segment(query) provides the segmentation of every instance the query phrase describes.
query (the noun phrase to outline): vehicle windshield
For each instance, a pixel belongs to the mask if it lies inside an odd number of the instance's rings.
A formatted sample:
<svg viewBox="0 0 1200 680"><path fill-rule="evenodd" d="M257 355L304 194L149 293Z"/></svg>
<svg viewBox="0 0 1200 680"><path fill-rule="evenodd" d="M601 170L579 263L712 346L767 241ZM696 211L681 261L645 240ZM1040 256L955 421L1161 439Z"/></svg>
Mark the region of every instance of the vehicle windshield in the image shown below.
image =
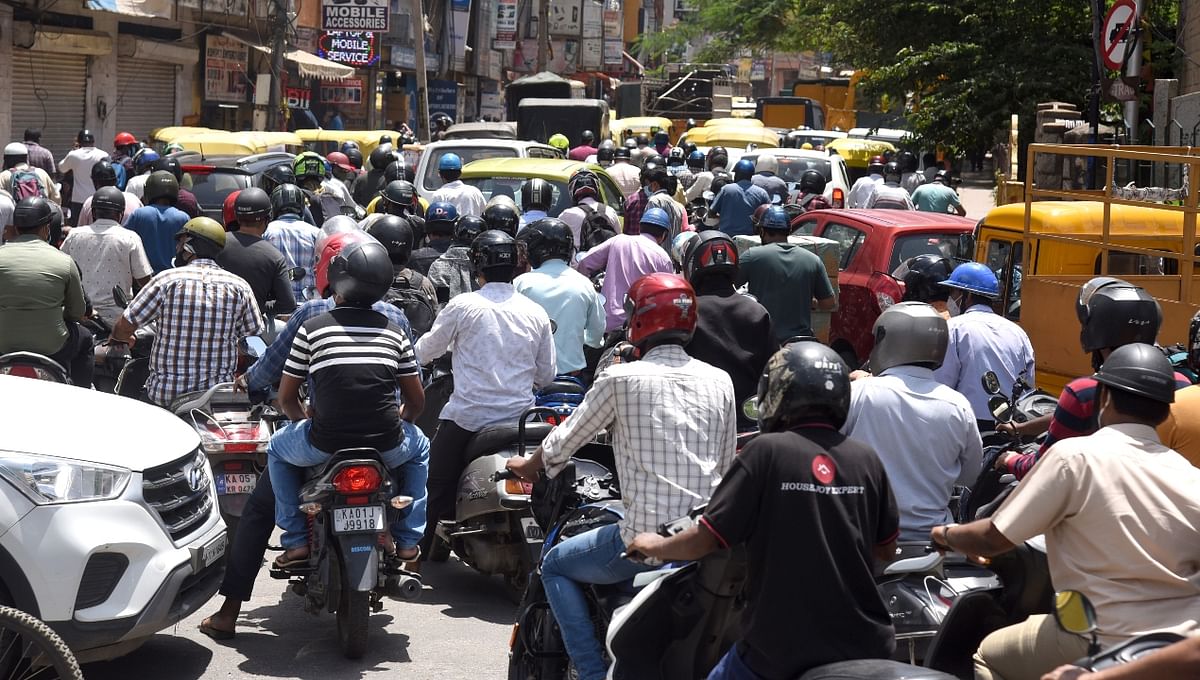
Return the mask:
<svg viewBox="0 0 1200 680"><path fill-rule="evenodd" d="M464 183L474 186L480 190L486 200L490 200L494 195L506 195L513 198L518 206L522 206L522 188L530 178L516 177L488 177L486 178L463 178ZM551 186L553 194L552 208L547 212L550 217L556 217L564 210L570 207L565 183L547 178L546 182Z"/></svg>
<svg viewBox="0 0 1200 680"><path fill-rule="evenodd" d="M195 196L198 204L201 208L220 210L227 195L233 192L249 187L251 183L251 176L238 172L193 172L187 173L191 180L190 190Z"/></svg>
<svg viewBox="0 0 1200 680"><path fill-rule="evenodd" d="M429 191L434 191L440 187L442 183L438 175L438 163L443 155L449 153L457 154L462 160L464 166L474 161L493 158L513 158L519 155L518 150L510 147L453 147L447 146L436 149L430 157L424 174L422 178L422 188Z"/></svg>
<svg viewBox="0 0 1200 680"><path fill-rule="evenodd" d="M777 175L789 184L798 183L804 172L811 169L820 172L827 182L833 181L831 163L827 158L775 156L778 162ZM757 164L758 155L747 155L742 157Z"/></svg>
<svg viewBox="0 0 1200 680"><path fill-rule="evenodd" d="M968 243L972 240L959 233L948 234L926 233L898 237L895 241L890 262L887 271L891 272L896 270L901 263L911 258L926 254L932 254L958 262L974 259Z"/></svg>

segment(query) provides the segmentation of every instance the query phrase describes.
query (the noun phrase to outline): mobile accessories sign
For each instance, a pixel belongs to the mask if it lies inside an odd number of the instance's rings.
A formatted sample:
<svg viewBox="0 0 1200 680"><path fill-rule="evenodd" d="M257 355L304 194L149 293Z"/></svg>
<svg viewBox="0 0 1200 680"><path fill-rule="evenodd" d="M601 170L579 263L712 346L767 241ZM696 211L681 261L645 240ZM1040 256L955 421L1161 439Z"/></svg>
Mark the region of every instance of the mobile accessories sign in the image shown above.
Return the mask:
<svg viewBox="0 0 1200 680"><path fill-rule="evenodd" d="M389 32L389 0L322 0L322 30L330 31Z"/></svg>
<svg viewBox="0 0 1200 680"><path fill-rule="evenodd" d="M368 32L326 31L322 33L319 43L318 56L331 61L357 67L367 67L377 64L380 60L377 44L377 33Z"/></svg>

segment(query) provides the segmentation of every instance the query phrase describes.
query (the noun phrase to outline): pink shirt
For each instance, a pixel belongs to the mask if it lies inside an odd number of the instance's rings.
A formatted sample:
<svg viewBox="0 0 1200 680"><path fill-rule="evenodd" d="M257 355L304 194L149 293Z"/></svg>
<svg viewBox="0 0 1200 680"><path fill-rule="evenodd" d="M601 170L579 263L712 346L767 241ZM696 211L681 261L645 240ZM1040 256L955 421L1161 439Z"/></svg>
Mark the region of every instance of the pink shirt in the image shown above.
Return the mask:
<svg viewBox="0 0 1200 680"><path fill-rule="evenodd" d="M656 272L673 273L674 267L669 255L652 237L642 234L619 234L584 254L576 268L587 276L604 269L605 275L601 293L605 299L606 333L621 327L625 321L624 301L627 291L633 282L645 275Z"/></svg>

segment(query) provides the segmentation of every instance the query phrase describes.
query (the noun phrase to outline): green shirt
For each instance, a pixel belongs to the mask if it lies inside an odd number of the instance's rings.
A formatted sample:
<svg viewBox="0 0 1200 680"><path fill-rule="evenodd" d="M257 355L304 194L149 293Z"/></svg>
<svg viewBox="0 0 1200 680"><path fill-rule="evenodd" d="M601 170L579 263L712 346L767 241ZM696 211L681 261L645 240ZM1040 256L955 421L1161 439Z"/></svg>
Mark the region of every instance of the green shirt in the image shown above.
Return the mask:
<svg viewBox="0 0 1200 680"><path fill-rule="evenodd" d="M912 194L911 198L917 210L942 214L948 214L950 206L960 206L960 200L954 189L939 182L933 182L919 186Z"/></svg>
<svg viewBox="0 0 1200 680"><path fill-rule="evenodd" d="M818 256L798 245L787 243L774 243L752 247L743 254L738 268L738 285L748 283L748 291L768 310L778 341L783 341L798 335L812 335L811 320L812 299L822 300L833 296L834 292L824 264Z"/></svg>
<svg viewBox="0 0 1200 680"><path fill-rule="evenodd" d="M47 355L54 354L62 348L69 336L64 318L79 320L85 315L85 300L79 271L73 259L32 234L24 234L0 247L0 354L16 351L29 351Z"/></svg>

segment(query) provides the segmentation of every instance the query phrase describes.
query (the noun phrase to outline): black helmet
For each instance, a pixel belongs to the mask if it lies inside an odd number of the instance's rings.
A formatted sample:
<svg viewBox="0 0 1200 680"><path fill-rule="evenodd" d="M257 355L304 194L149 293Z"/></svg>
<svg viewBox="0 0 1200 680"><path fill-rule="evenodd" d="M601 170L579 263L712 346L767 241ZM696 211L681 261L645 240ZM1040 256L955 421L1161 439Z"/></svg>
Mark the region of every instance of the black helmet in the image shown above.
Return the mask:
<svg viewBox="0 0 1200 680"><path fill-rule="evenodd" d="M470 215L462 215L455 225L454 234L454 240L457 245L470 246L478 235L487 229L485 222L481 217Z"/></svg>
<svg viewBox="0 0 1200 680"><path fill-rule="evenodd" d="M628 160L631 158L630 149L624 146L621 146L613 149L613 159L623 159Z"/></svg>
<svg viewBox="0 0 1200 680"><path fill-rule="evenodd" d="M124 213L126 202L124 193L112 185L99 187L93 195L91 205L93 214L97 217L108 217L119 221Z"/></svg>
<svg viewBox="0 0 1200 680"><path fill-rule="evenodd" d="M516 263L516 245L513 237L504 232L496 230L486 230L475 238L470 247L470 256L476 271L484 271L490 268L513 267Z"/></svg>
<svg viewBox="0 0 1200 680"><path fill-rule="evenodd" d="M905 260L892 274L893 278L903 283L905 287L902 301L930 302L948 300L950 289L939 284L949 278L955 266L949 259L933 254L924 254Z"/></svg>
<svg viewBox="0 0 1200 680"><path fill-rule="evenodd" d="M177 181L182 182L183 173L182 168L179 162L176 158L167 157L159 159L153 168L156 170L161 170L169 172L176 177Z"/></svg>
<svg viewBox="0 0 1200 680"><path fill-rule="evenodd" d="M1093 376L1095 380L1109 388L1133 394L1144 398L1163 403L1173 403L1175 399L1176 384L1173 367L1162 351L1150 344L1142 343L1130 343L1116 349L1111 353L1097 372Z"/></svg>
<svg viewBox="0 0 1200 680"><path fill-rule="evenodd" d="M398 208L406 212L411 212L414 204L416 193L415 187L409 182L405 180L394 180L388 182L381 193L382 201L386 202L389 206ZM395 214L390 208L387 212Z"/></svg>
<svg viewBox="0 0 1200 680"><path fill-rule="evenodd" d="M367 233L384 245L392 264L403 266L408 263L415 241L414 234L411 224L403 217L395 215L387 215L375 221L366 229Z"/></svg>
<svg viewBox="0 0 1200 680"><path fill-rule="evenodd" d="M1092 279L1081 288L1076 307L1077 316L1081 325L1080 342L1084 352L1094 352L1107 348L1115 348L1132 343L1154 344L1162 321L1162 312L1158 302L1143 289L1122 280L1108 277L1097 277Z"/></svg>
<svg viewBox="0 0 1200 680"><path fill-rule="evenodd" d="M723 187L733 181L733 177L725 171L717 171L713 173L713 178L711 182L709 191L714 194L718 194Z"/></svg>
<svg viewBox="0 0 1200 680"><path fill-rule="evenodd" d="M711 148L707 155L707 166L710 171L716 167L725 168L728 164L728 153L725 147L721 146L716 146Z"/></svg>
<svg viewBox="0 0 1200 680"><path fill-rule="evenodd" d="M721 231L707 230L701 232L688 245L682 259L682 270L685 277L694 287L703 279L712 274L725 274L732 279L736 277L738 266L738 251L733 239Z"/></svg>
<svg viewBox="0 0 1200 680"><path fill-rule="evenodd" d="M21 200L16 204L12 219L15 227L19 230L23 231L36 229L51 223L53 216L53 207L47 199L40 197L28 197Z"/></svg>
<svg viewBox="0 0 1200 680"><path fill-rule="evenodd" d="M388 165L396 159L390 144L377 146L369 155L369 160L372 170L380 171L385 170Z"/></svg>
<svg viewBox="0 0 1200 680"><path fill-rule="evenodd" d="M808 169L802 174L799 183L800 191L805 194L822 194L826 187L827 181L824 175L819 171L812 169Z"/></svg>
<svg viewBox="0 0 1200 680"><path fill-rule="evenodd" d="M389 289L393 278L393 267L388 251L381 243L372 240L354 242L344 248L329 262L328 273L329 286L335 294L341 296L345 302L355 306L366 307L381 299Z"/></svg>
<svg viewBox="0 0 1200 680"><path fill-rule="evenodd" d="M94 134L88 128L78 131L76 140L81 146L88 145L86 146L94 145L95 139Z"/></svg>
<svg viewBox="0 0 1200 680"><path fill-rule="evenodd" d="M548 260L559 259L569 262L574 251L574 237L570 228L565 223L558 219L549 217L540 219L523 229L517 239L526 242L527 253L530 265L534 267L539 267Z"/></svg>
<svg viewBox="0 0 1200 680"><path fill-rule="evenodd" d="M179 185L178 181L171 173L164 171L154 171L149 176L144 184L143 193L146 203L150 204L160 199L168 199L173 206L178 200Z"/></svg>
<svg viewBox="0 0 1200 680"><path fill-rule="evenodd" d="M612 146L606 146L603 144L597 149L597 163L603 165L612 163L616 154L616 149ZM611 142L606 143L611 144Z"/></svg>
<svg viewBox="0 0 1200 680"><path fill-rule="evenodd" d="M117 181L117 173L111 161L107 160L100 160L93 165L90 172L91 179L95 188L116 186Z"/></svg>
<svg viewBox="0 0 1200 680"><path fill-rule="evenodd" d="M842 428L849 412L851 391L848 367L831 348L818 342L803 340L786 344L770 358L759 382L757 397L760 429L764 432L782 431L801 424L812 423Z"/></svg>
<svg viewBox="0 0 1200 680"><path fill-rule="evenodd" d="M296 178L290 163L283 163L269 168L263 172L259 182L259 187L269 194L273 194L274 190L278 187L285 184L295 184Z"/></svg>
<svg viewBox="0 0 1200 680"><path fill-rule="evenodd" d="M504 203L494 203L485 207L482 216L486 230L497 230L515 237L519 228L520 218L515 208Z"/></svg>
<svg viewBox="0 0 1200 680"><path fill-rule="evenodd" d="M304 213L306 200L303 192L298 186L289 183L278 186L271 194L271 201L274 218L278 218L285 214L292 214L301 217Z"/></svg>
<svg viewBox="0 0 1200 680"><path fill-rule="evenodd" d="M533 209L547 210L553 202L553 190L550 184L541 178L532 178L526 182L522 188L522 211L527 212Z"/></svg>
<svg viewBox="0 0 1200 680"><path fill-rule="evenodd" d="M595 137L594 133L590 130L584 130L581 135L582 143L590 145L594 141Z"/></svg>
<svg viewBox="0 0 1200 680"><path fill-rule="evenodd" d="M918 171L919 166L919 162L915 154L910 151L901 151L896 158L902 172L906 173Z"/></svg>
<svg viewBox="0 0 1200 680"><path fill-rule="evenodd" d="M347 157L349 163L356 169L361 169L363 165L363 156L361 150L356 146L349 148L344 148L343 152Z"/></svg>
<svg viewBox="0 0 1200 680"><path fill-rule="evenodd" d="M271 198L263 189L255 187L250 187L239 192L234 203L234 211L239 224L245 221L268 221L272 218L273 206Z"/></svg>
<svg viewBox="0 0 1200 680"><path fill-rule="evenodd" d="M639 134L636 138L636 145L639 147L643 147L648 146L650 141L648 136L645 134Z"/></svg>
<svg viewBox="0 0 1200 680"><path fill-rule="evenodd" d="M902 178L902 172L899 164L895 161L886 162L882 173L885 183L899 183Z"/></svg>
<svg viewBox="0 0 1200 680"><path fill-rule="evenodd" d="M403 160L395 160L388 164L384 171L384 183L399 180L406 180L406 165Z"/></svg>

